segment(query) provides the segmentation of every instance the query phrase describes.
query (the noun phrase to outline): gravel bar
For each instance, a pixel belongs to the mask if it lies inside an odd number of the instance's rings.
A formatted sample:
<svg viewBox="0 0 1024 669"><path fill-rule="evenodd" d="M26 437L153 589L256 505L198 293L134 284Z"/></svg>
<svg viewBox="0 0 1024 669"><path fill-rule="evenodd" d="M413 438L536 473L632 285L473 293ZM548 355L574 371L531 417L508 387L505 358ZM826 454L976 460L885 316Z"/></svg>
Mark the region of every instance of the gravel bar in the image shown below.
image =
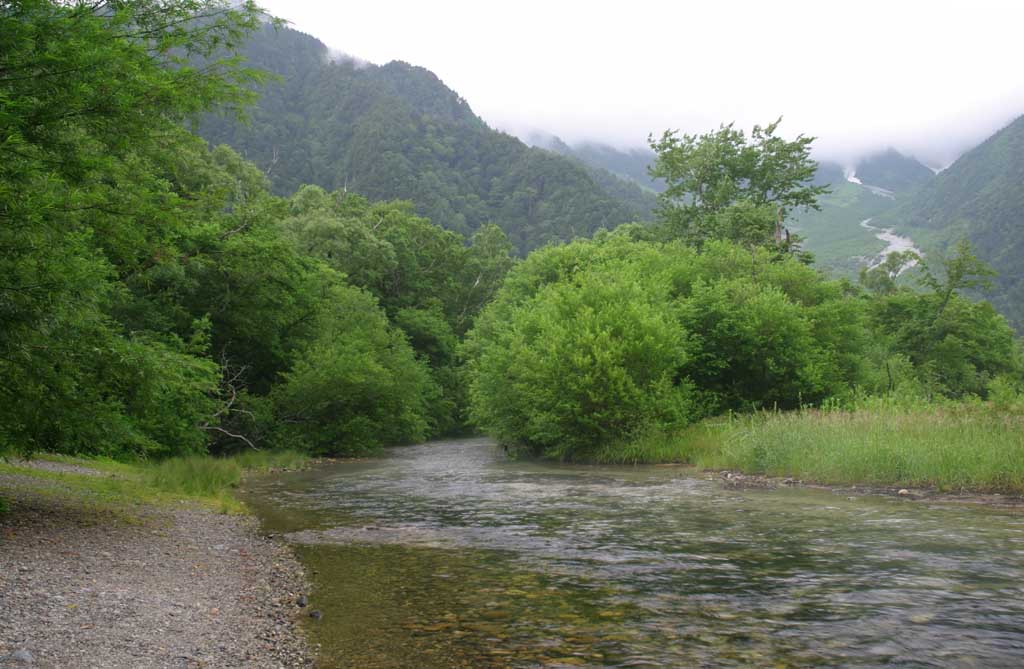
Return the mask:
<svg viewBox="0 0 1024 669"><path fill-rule="evenodd" d="M304 612L296 603L307 588L302 567L286 546L261 536L256 519L242 515L225 515L183 504L179 507L137 506L120 512L94 508L46 489L47 483L0 475L0 492L10 503L11 511L0 517L0 667L79 668L287 668L312 666L312 655L297 623Z"/></svg>

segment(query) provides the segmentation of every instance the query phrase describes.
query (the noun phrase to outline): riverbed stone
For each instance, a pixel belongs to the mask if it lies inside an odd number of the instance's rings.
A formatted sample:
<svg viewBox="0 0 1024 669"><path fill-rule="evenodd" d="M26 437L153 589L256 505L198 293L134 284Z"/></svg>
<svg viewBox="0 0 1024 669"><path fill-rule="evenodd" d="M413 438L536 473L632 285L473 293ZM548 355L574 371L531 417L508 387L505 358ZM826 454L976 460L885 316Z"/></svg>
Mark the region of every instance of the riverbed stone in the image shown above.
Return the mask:
<svg viewBox="0 0 1024 669"><path fill-rule="evenodd" d="M5 666L18 667L31 666L35 664L35 659L32 653L26 649L18 649L5 658Z"/></svg>
<svg viewBox="0 0 1024 669"><path fill-rule="evenodd" d="M0 487L16 511L0 516L0 668L116 668L181 669L185 657L189 667L277 667L306 669L313 661L294 616L294 609L276 604L293 601L306 587L301 567L288 547L260 538L258 521L249 516L224 514L191 504L131 505L108 504L98 515L97 502L44 479L0 472Z"/></svg>

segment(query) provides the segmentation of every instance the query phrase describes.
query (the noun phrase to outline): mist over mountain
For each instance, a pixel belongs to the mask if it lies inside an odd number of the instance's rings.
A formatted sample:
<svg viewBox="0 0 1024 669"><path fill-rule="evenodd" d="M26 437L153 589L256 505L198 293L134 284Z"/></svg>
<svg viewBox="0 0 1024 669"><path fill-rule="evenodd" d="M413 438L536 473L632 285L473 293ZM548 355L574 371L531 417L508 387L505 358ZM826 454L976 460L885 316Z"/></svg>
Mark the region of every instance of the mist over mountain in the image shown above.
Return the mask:
<svg viewBox="0 0 1024 669"><path fill-rule="evenodd" d="M609 144L593 141L570 145L557 136L545 133L534 132L525 139L529 144L550 150L560 154L577 159L587 165L610 172L620 178L628 180L654 192L662 192L665 188L664 180L652 178L647 170L656 158L654 152L648 147L625 149L619 149Z"/></svg>
<svg viewBox="0 0 1024 669"><path fill-rule="evenodd" d="M281 76L264 88L247 125L228 118L212 116L203 121L198 131L213 144L227 143L267 172L276 193L289 194L303 184L316 184L329 190L346 189L374 199L409 199L419 212L442 226L468 235L489 221L500 225L521 252L553 240L569 239L628 222L648 219L655 202L653 195L636 184L550 151L530 147L514 137L494 130L473 113L466 101L427 69L398 61L379 66L334 53L318 40L296 30L267 28L253 38L243 53L252 65Z"/></svg>
<svg viewBox="0 0 1024 669"><path fill-rule="evenodd" d="M868 156L857 163L855 172L856 176L861 182L886 189L895 192L909 192L934 178L934 172L916 159L902 154L890 147L886 151Z"/></svg>

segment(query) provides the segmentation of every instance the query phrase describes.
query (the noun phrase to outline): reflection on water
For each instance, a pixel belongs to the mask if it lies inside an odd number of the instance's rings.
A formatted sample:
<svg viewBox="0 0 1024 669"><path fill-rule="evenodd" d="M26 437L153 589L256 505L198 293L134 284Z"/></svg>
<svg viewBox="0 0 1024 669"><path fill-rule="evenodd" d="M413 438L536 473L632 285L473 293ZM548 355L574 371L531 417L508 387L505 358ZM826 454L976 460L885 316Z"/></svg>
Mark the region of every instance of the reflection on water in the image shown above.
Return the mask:
<svg viewBox="0 0 1024 669"><path fill-rule="evenodd" d="M885 498L850 498L820 490L730 491L676 467L596 468L509 461L487 440L463 440L393 450L381 460L339 464L263 480L252 491L253 502L270 528L287 533L313 572L316 589L311 602L325 617L311 627L324 648L324 667L631 667L806 666L1024 667L1024 517L1015 511L924 504Z"/></svg>

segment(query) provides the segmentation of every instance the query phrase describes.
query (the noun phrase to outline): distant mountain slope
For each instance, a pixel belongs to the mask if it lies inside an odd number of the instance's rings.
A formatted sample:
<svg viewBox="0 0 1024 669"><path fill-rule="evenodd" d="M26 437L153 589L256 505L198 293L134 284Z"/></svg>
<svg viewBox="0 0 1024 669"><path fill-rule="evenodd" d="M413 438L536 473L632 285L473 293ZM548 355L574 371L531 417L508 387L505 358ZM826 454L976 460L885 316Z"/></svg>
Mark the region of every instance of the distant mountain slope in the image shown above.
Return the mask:
<svg viewBox="0 0 1024 669"><path fill-rule="evenodd" d="M812 181L813 185L827 185L840 184L846 182L845 171L842 165L838 163L826 161L819 161L815 175Z"/></svg>
<svg viewBox="0 0 1024 669"><path fill-rule="evenodd" d="M910 192L935 177L933 171L914 158L904 155L891 148L883 152L878 153L860 161L856 167L856 176L865 184L880 187L890 191L899 192Z"/></svg>
<svg viewBox="0 0 1024 669"><path fill-rule="evenodd" d="M832 192L819 198L820 211L799 211L794 214L791 227L805 238L803 247L814 254L817 265L839 276L855 279L862 265L882 252L886 245L877 238L874 232L862 225L863 220L871 219L892 208L896 202L890 197L878 194L863 186L849 182L842 175L842 169L837 173L826 165L829 175L821 175L821 184L830 186Z"/></svg>
<svg viewBox="0 0 1024 669"><path fill-rule="evenodd" d="M820 198L821 211L797 212L792 226L805 237L804 247L815 255L818 264L838 275L854 279L862 266L876 260L887 245L877 237L879 231L866 226L864 222L870 219L873 226L892 227L891 223L881 225L881 217L911 195L918 187L934 178L933 172L915 159L891 149L861 159L854 168L855 178L847 180L847 170L835 162L820 162L813 183L830 186L832 192Z"/></svg>
<svg viewBox="0 0 1024 669"><path fill-rule="evenodd" d="M556 136L536 133L528 139L531 144L576 159L590 167L606 171L618 177L635 183L647 190L661 193L665 188L664 180L651 178L647 168L654 162L655 154L650 148L619 149L609 145L597 142L584 142L571 146Z"/></svg>
<svg viewBox="0 0 1024 669"><path fill-rule="evenodd" d="M298 31L265 29L254 38L244 54L254 66L279 74L281 81L267 85L246 126L221 116L205 119L198 130L210 143L228 143L269 173L276 192L286 195L307 182L329 189L347 188L374 199L402 198L413 201L419 212L444 226L467 234L489 221L502 227L522 252L553 240L589 234L599 228L649 218L651 203L637 187L608 175L594 175L577 163L547 151L530 148L514 137L493 130L474 114L466 102L428 70L397 61L379 67L331 57L323 43Z"/></svg>
<svg viewBox="0 0 1024 669"><path fill-rule="evenodd" d="M999 273L994 291L985 296L1007 316L1019 331L1024 329L1024 192L1024 115L964 155L884 216L882 222L931 241L930 246L939 249L964 236L971 241L980 257L991 264Z"/></svg>

